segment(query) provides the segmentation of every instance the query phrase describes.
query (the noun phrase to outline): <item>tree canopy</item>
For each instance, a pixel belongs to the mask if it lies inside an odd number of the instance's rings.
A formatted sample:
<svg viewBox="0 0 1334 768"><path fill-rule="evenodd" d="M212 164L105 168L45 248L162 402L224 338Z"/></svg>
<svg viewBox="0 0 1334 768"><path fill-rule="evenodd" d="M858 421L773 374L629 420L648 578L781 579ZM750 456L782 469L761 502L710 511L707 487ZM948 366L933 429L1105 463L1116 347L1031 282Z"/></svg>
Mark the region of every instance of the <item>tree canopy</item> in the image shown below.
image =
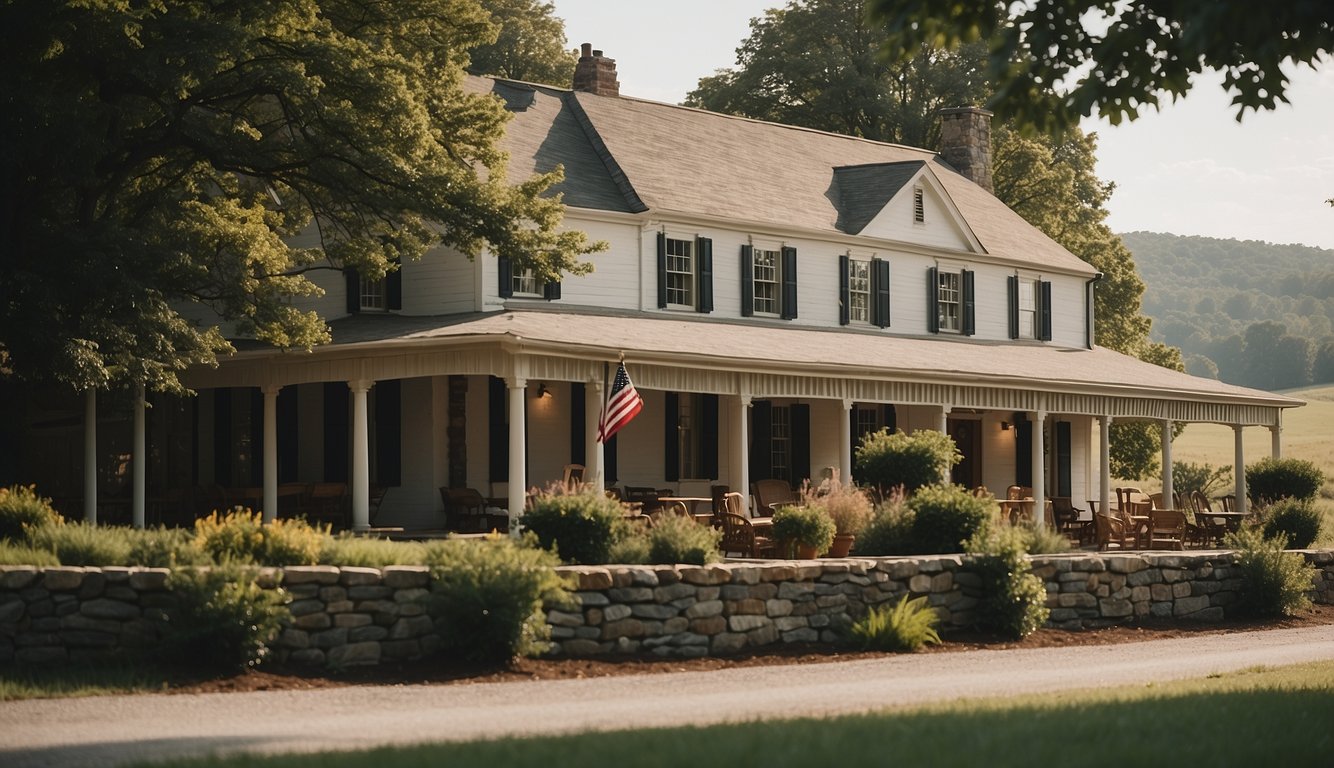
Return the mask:
<svg viewBox="0 0 1334 768"><path fill-rule="evenodd" d="M578 57L568 46L563 20L554 15L554 5L538 0L481 0L481 4L497 29L496 41L475 46L470 52L469 72L481 75L492 75L510 79L561 86L570 86Z"/></svg>
<svg viewBox="0 0 1334 768"><path fill-rule="evenodd" d="M1313 64L1334 47L1334 4L1307 0L1278 0L1259 6L1249 0L1213 0L1197 3L1168 3L1139 0L1112 3L1093 0L1032 0L1020 4L988 0L871 0L872 15L890 35L884 50L892 60L909 60L924 43L950 48L961 42L988 41L987 77L997 89L990 104L999 115L1042 130L1064 130L1095 113L1115 125L1135 118L1144 107L1158 107L1163 96L1175 99L1189 92L1192 77L1206 69L1220 70L1240 121L1246 110L1270 109L1287 102L1285 64Z"/></svg>
<svg viewBox="0 0 1334 768"><path fill-rule="evenodd" d="M441 243L473 257L486 251L507 256L545 278L588 269L577 258L593 249L582 233L560 231L561 205L546 192L559 172L511 183L497 144L507 116L497 100L462 88L469 49L493 41L497 32L475 0L406 0L386 5L348 0L280 0L257 4L206 0L136 3L109 0L0 3L0 24L6 32L0 167L5 191L0 206L0 346L12 375L88 388L128 382L163 390L179 389L177 373L190 364L209 364L231 347L212 323L195 323L181 309L192 302L214 311L239 334L282 347L306 347L328 339L323 318L292 308L289 298L318 292L309 272L353 266L372 279ZM303 231L317 234L316 247L294 247L287 238Z"/></svg>

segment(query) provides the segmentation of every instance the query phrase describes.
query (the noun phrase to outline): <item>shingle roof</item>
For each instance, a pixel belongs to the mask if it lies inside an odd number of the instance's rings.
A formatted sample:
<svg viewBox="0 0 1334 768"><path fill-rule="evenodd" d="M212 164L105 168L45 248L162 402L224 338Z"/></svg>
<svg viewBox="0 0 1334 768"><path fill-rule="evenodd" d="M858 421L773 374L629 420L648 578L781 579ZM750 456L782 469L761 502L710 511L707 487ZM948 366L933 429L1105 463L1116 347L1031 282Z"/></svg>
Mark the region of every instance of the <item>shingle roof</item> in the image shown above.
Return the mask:
<svg viewBox="0 0 1334 768"><path fill-rule="evenodd" d="M860 233L909 180L926 164L923 160L840 167L834 169L834 186L839 214L837 225L842 231L854 234Z"/></svg>
<svg viewBox="0 0 1334 768"><path fill-rule="evenodd" d="M516 82L471 78L468 87L475 91L495 91L515 104L517 91L533 94L510 122L504 146L510 152L512 176L548 171L558 163L565 165L566 181L559 187L568 205L604 210L725 217L745 222L839 234L855 233L877 201L890 199L888 189L910 164L928 164L989 255L1037 267L1092 276L1097 271L1037 230L993 196L959 174L934 152L625 97L608 97Z"/></svg>

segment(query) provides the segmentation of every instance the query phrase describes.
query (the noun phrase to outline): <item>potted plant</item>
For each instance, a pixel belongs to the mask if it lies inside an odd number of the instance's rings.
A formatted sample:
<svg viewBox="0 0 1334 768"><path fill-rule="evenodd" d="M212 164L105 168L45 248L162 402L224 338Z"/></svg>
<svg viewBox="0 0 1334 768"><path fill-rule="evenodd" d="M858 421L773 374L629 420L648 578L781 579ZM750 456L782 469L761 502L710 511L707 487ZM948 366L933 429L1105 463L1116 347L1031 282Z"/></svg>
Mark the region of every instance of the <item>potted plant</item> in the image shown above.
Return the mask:
<svg viewBox="0 0 1334 768"><path fill-rule="evenodd" d="M821 509L813 507L788 505L780 507L773 515L773 534L783 551L799 559L813 559L823 552L827 551L835 535L835 526L833 520Z"/></svg>
<svg viewBox="0 0 1334 768"><path fill-rule="evenodd" d="M823 510L834 523L836 532L828 553L829 557L847 557L857 537L868 525L873 512L872 502L865 492L850 483L844 484L835 476L817 486L802 489L806 506Z"/></svg>

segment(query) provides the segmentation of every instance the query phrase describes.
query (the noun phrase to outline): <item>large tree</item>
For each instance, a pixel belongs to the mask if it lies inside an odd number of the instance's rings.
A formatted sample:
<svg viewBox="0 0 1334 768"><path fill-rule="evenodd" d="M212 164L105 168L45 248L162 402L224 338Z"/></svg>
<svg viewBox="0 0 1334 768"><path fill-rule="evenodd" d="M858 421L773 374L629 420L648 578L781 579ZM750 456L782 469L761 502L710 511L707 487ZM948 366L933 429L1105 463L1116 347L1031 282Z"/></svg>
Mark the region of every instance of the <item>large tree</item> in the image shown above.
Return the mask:
<svg viewBox="0 0 1334 768"><path fill-rule="evenodd" d="M310 271L351 266L374 278L441 243L468 254L501 253L547 277L586 269L577 258L591 249L582 233L560 231L561 203L544 194L558 173L510 184L497 143L507 115L495 99L462 90L469 49L493 40L497 32L475 0L406 0L386 5L349 0L273 0L257 3L217 0L7 0L0 4L0 24L6 31L0 166L0 248L0 348L11 376L66 382L80 389L138 382L159 390L179 389L178 372L190 364L209 364L231 347L213 324L192 322L181 310L192 303L214 311L240 334L283 347L307 347L329 338L322 318L290 307L289 297L316 293ZM317 246L293 247L290 236L316 232Z"/></svg>
<svg viewBox="0 0 1334 768"><path fill-rule="evenodd" d="M497 28L496 40L479 45L471 49L469 71L475 74L491 75L512 79L568 87L571 83L578 56L568 48L563 19L554 16L554 5L540 0L479 0Z"/></svg>
<svg viewBox="0 0 1334 768"><path fill-rule="evenodd" d="M901 63L888 63L879 53L887 38L883 28L869 23L864 0L793 0L784 7L768 10L763 17L752 19L750 35L737 50L736 66L702 79L685 100L688 106L913 146L936 146L940 135L937 113L941 108L980 103L990 94L981 76L985 49L982 45L966 46L955 52L923 46L916 56Z"/></svg>
<svg viewBox="0 0 1334 768"><path fill-rule="evenodd" d="M871 0L873 15L890 34L886 50L892 60L911 59L923 43L949 47L959 42L990 41L987 71L997 90L990 105L1001 115L1038 128L1064 130L1095 113L1114 124L1136 117L1145 106L1158 107L1164 96L1174 99L1189 92L1192 77L1207 68L1221 71L1240 120L1246 109L1272 109L1286 100L1287 76L1281 67L1288 64L1313 64L1334 48L1334 3L1317 0L1275 0L1258 6L1253 0L1210 0L1206 2L1162 2L1158 0L1030 0L1022 4L992 0Z"/></svg>

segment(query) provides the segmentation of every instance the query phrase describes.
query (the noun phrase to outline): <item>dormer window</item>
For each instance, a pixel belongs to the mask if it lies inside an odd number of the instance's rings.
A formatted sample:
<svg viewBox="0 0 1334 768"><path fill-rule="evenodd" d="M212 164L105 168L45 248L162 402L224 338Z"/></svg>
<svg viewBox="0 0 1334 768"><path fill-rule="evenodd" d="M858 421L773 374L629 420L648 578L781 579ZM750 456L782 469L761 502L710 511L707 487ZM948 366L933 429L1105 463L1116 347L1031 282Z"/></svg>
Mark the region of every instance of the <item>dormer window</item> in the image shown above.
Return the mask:
<svg viewBox="0 0 1334 768"><path fill-rule="evenodd" d="M924 193L922 187L915 187L913 191L913 209L914 223L921 224L925 222L924 202Z"/></svg>
<svg viewBox="0 0 1334 768"><path fill-rule="evenodd" d="M363 311L387 311L387 288L385 279L374 280L362 277L359 279L360 289L359 308Z"/></svg>

